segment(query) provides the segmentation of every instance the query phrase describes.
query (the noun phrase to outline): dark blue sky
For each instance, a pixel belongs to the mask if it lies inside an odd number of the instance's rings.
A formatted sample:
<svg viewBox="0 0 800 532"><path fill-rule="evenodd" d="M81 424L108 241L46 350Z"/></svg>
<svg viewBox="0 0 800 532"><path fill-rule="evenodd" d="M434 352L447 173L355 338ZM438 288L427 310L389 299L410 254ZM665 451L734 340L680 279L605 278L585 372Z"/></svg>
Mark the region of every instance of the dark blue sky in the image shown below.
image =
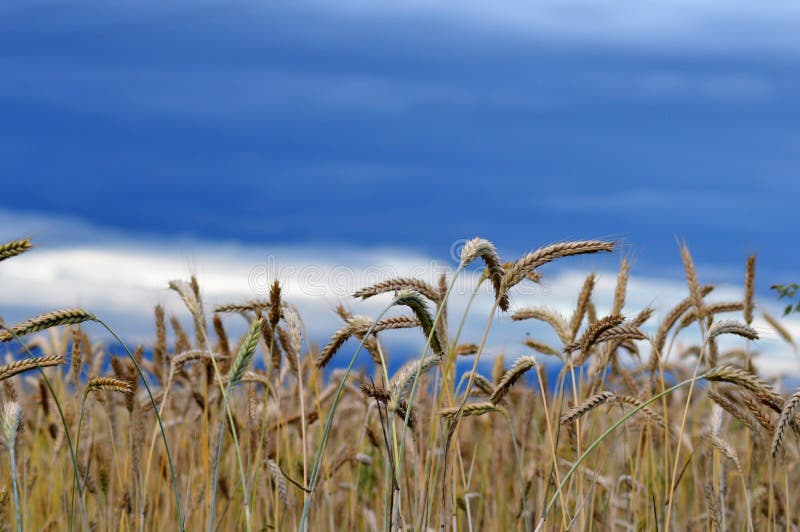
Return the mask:
<svg viewBox="0 0 800 532"><path fill-rule="evenodd" d="M0 208L50 215L69 215L139 235L165 237L176 235L260 244L337 243L404 247L443 257L453 239L478 235L493 239L507 256L556 240L591 237L623 239L645 272L679 267L675 237L686 237L698 262L721 276L740 275L747 253L760 254L760 272L777 282L800 277L797 201L800 190L800 49L788 39L795 11L768 17L736 5L728 12L665 4L645 18L605 4L566 2L563 6L510 3L520 18L469 5L468 14L411 3L407 9L346 1L332 4L260 2L115 3L12 2L0 6L0 178L4 184Z"/></svg>

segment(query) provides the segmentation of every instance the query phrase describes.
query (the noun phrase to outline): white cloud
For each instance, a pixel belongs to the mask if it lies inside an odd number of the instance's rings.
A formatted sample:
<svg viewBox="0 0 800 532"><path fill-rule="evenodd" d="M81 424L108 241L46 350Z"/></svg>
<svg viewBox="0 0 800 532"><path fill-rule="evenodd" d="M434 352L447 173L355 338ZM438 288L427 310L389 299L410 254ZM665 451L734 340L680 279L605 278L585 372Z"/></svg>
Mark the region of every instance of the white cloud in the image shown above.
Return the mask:
<svg viewBox="0 0 800 532"><path fill-rule="evenodd" d="M374 316L389 302L389 295L358 303L348 296L357 288L395 276L412 275L433 283L446 264L417 253L388 248L369 249L337 246L262 246L185 240L173 243L135 238L75 221L0 211L0 237L5 241L20 236L19 227L30 227L38 236L36 249L0 264L0 313L9 321L17 321L37 312L79 305L105 318L129 339L148 341L153 335L152 312L154 304L166 304L168 311L186 315L178 298L167 289L167 281L197 273L209 311L219 304L265 296L272 279L279 275L286 299L299 307L311 337L323 343L341 324L332 309L343 301L356 313ZM569 316L586 274L567 259L561 267L545 266L543 286L526 285L513 291L512 306L545 305ZM626 310L629 316L647 306L656 308L655 322L687 293L683 280L637 276L635 268L629 282ZM487 338L488 354L504 352L508 358L527 352L522 343L527 331L549 342L555 337L537 323L513 322L506 315L498 315ZM762 365L767 372L797 372L797 363L789 349L760 317L753 323L763 337L756 347L770 357ZM484 288L469 311L461 342L480 342L493 302L488 287ZM454 290L449 311L451 335L455 333L478 275L474 271L463 274ZM600 271L593 297L601 315L609 311L615 286L615 271ZM423 344L421 335L411 331L386 332L386 337L406 347L406 353L415 354ZM708 298L713 301L733 301L741 298L740 287L721 285ZM793 319L784 322L794 337L800 337L800 321ZM692 330L684 334L687 342L692 340ZM771 301L766 306L776 313Z"/></svg>
<svg viewBox="0 0 800 532"><path fill-rule="evenodd" d="M632 0L547 0L535 2L516 0L502 2L452 1L429 2L420 0L398 3L378 3L361 0L347 0L336 4L336 10L345 10L353 16L371 15L429 17L457 22L478 28L496 29L539 41L552 40L674 49L704 49L716 51L750 51L754 49L797 50L795 34L796 23L800 20L800 5L788 1L748 2L744 1L718 2L710 0L659 0L645 3Z"/></svg>

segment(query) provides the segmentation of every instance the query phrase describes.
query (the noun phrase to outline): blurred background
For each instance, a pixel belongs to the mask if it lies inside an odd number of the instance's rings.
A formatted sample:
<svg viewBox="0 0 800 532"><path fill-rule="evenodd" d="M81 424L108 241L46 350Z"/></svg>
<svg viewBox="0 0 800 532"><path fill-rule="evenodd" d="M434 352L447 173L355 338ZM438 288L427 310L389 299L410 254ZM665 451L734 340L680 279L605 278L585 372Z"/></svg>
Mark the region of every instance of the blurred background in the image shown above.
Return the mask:
<svg viewBox="0 0 800 532"><path fill-rule="evenodd" d="M168 280L197 273L209 306L259 296L272 277L281 277L288 299L301 307L311 337L322 344L339 325L332 308L341 301L360 313L375 313L383 303L360 304L345 295L371 281L412 272L433 281L440 268L454 267L453 251L463 239L478 235L493 241L506 261L556 240L600 238L619 242L615 256L570 259L544 270L544 289L516 297L515 305L537 301L569 313L585 274L599 272L598 299L608 305L621 256L633 262L628 314L652 304L660 313L686 294L677 242L686 238L704 283L719 284L718 299L740 298L746 256L758 255L757 302L779 316L781 308L769 285L800 280L800 242L797 237L800 154L800 41L796 39L800 7L792 3L677 1L399 2L134 1L86 2L7 0L0 5L0 180L0 236L4 239L31 237L38 249L0 266L0 314L10 322L52 308L81 305L106 316L129 338L144 341L153 335L152 306L160 302L180 311L178 299L165 288ZM497 351L517 349L527 329L504 319L491 347ZM796 368L792 352L761 326L776 370ZM491 302L488 294L476 308L475 328L484 323ZM788 318L784 325L800 334L800 322Z"/></svg>

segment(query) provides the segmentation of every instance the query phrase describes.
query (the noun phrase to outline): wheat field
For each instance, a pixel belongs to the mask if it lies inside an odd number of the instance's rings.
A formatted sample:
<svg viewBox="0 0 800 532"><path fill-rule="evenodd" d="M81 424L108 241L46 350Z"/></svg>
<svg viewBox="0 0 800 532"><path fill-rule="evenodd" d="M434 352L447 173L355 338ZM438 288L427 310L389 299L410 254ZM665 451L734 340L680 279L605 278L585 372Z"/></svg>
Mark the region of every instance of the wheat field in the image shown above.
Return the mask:
<svg viewBox="0 0 800 532"><path fill-rule="evenodd" d="M549 263L577 255L614 252L613 242L585 241L550 244L509 262L502 261L491 242L477 237L464 245L458 269L433 284L414 278L387 279L353 294L361 300L388 293L392 300L382 314L366 317L340 305L341 328L320 348L308 339L303 319L276 281L267 298L208 307L197 279L165 281L185 305L181 316L154 308L154 345L128 347L92 309L57 309L0 329L7 359L2 368L0 523L7 530L571 530L781 530L798 528L799 392L789 396L777 392L776 382L759 373L758 331L751 326L755 315L763 316L790 349L797 349L789 332L754 302L755 257L745 262L740 300L708 303L713 286L702 284L687 246L679 248L687 282L684 300L657 316L652 308L630 309L625 305L630 263L622 258L612 301L595 301L595 274L588 274L569 317L543 306L515 307L514 287L546 277ZM468 333L477 343L463 341L465 316L447 311L448 299L457 277L472 269L482 273L479 284L490 285L494 300L483 330ZM535 322L551 331L546 339L520 334L518 356L495 356L490 373L482 362L489 332L498 319ZM385 344L392 335L422 334L426 347L394 372ZM119 340L120 349L92 339L85 329L92 322ZM0 245L0 262L32 249L28 240ZM237 320L248 327L241 337L229 336L230 324ZM362 351L372 360L370 370L356 369Z"/></svg>

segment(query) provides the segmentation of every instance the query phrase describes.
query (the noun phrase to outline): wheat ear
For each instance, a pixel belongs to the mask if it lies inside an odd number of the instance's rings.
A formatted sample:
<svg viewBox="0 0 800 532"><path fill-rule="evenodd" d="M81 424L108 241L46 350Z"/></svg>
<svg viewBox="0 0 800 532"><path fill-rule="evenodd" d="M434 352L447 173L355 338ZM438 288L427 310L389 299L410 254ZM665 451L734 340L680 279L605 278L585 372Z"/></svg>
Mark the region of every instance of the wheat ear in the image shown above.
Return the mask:
<svg viewBox="0 0 800 532"><path fill-rule="evenodd" d="M453 407L442 409L439 412L440 417L449 421L453 421L456 417L461 412L460 416L464 417L473 416L480 416L488 413L497 412L503 412L503 408L491 402L482 402L480 403L468 403L463 406L463 408Z"/></svg>
<svg viewBox="0 0 800 532"><path fill-rule="evenodd" d="M20 254L28 250L32 247L30 240L24 239L13 241L0 245L0 262Z"/></svg>
<svg viewBox="0 0 800 532"><path fill-rule="evenodd" d="M794 414L800 402L800 390L798 390L785 402L781 411L774 434L770 452L773 457L777 456L781 450L786 430L794 420Z"/></svg>
<svg viewBox="0 0 800 532"><path fill-rule="evenodd" d="M223 412L227 412L231 425L234 442L238 450L238 441L237 432L233 426L233 418L228 408L228 403L232 390L244 375L255 353L261 333L263 317L253 321L232 363L227 376L227 390L224 396ZM213 476L209 526L209 532L213 532L217 489L217 484L224 431L225 416L223 415L220 420L219 440L217 449ZM248 502L246 478L240 452L236 452L244 493L244 500ZM249 518L249 507L247 510Z"/></svg>
<svg viewBox="0 0 800 532"><path fill-rule="evenodd" d="M747 258L746 265L745 278L743 315L747 325L751 325L753 318L754 301L755 279L756 255L751 255Z"/></svg>
<svg viewBox="0 0 800 532"><path fill-rule="evenodd" d="M577 336L581 324L591 300L592 293L595 283L596 277L593 272L586 277L579 296L576 308L572 315L570 322L570 340L573 341Z"/></svg>
<svg viewBox="0 0 800 532"><path fill-rule="evenodd" d="M686 298L673 307L662 320L657 330L654 341L655 350L659 353L663 352L669 332L681 316L691 308L694 303L692 296ZM705 285L700 290L701 297L707 296L714 288L712 285Z"/></svg>
<svg viewBox="0 0 800 532"><path fill-rule="evenodd" d="M764 319L775 331L783 340L795 349L797 349L797 345L794 340L792 336L786 328L776 319L770 314L766 312L761 312Z"/></svg>
<svg viewBox="0 0 800 532"><path fill-rule="evenodd" d="M460 264L462 268L465 267L479 257L483 260L486 266L489 280L491 281L499 307L502 311L507 311L509 307L509 302L507 293L503 291L502 286L504 271L503 267L495 247L490 241L476 237L466 243L462 249Z"/></svg>
<svg viewBox="0 0 800 532"><path fill-rule="evenodd" d="M40 315L13 326L8 330L5 329L0 332L0 342L8 342L14 339L14 335L19 336L23 336L58 326L78 324L87 321L95 321L96 317L84 309L75 309L63 309L44 313Z"/></svg>
<svg viewBox="0 0 800 532"><path fill-rule="evenodd" d="M493 404L499 403L505 396L513 385L528 371L537 366L537 362L534 356L524 356L516 359L514 363L510 369L504 373L498 382L490 399Z"/></svg>
<svg viewBox="0 0 800 532"><path fill-rule="evenodd" d="M360 298L364 300L374 296L388 292L405 290L409 290L417 292L433 302L438 302L441 298L438 290L424 281L412 278L399 277L380 282L359 290L353 293L353 297Z"/></svg>
<svg viewBox="0 0 800 532"><path fill-rule="evenodd" d="M680 246L681 257L692 302L699 316L703 317L703 297L702 297L695 266L690 252L685 242Z"/></svg>
<svg viewBox="0 0 800 532"><path fill-rule="evenodd" d="M620 264L620 268L617 276L617 280L614 295L611 314L620 314L624 307L630 268L631 266L629 261L623 257Z"/></svg>
<svg viewBox="0 0 800 532"><path fill-rule="evenodd" d="M608 391L603 391L588 398L580 404L569 409L562 415L560 423L563 425L570 424L590 411L611 400L615 397L615 393Z"/></svg>
<svg viewBox="0 0 800 532"><path fill-rule="evenodd" d="M549 324L559 337L560 341L565 344L571 342L570 333L570 327L566 320L561 314L554 310L543 307L527 307L514 312L512 315L512 321L518 321L530 319L535 319Z"/></svg>
<svg viewBox="0 0 800 532"><path fill-rule="evenodd" d="M746 324L733 320L723 320L714 322L709 328L706 335L707 341L723 334L731 334L743 337L749 340L758 340L759 336L756 330Z"/></svg>
<svg viewBox="0 0 800 532"><path fill-rule="evenodd" d="M409 291L400 291L395 300L395 304L409 307L411 309L418 321L426 338L430 338L430 346L432 351L440 357L444 357L444 352L443 347L440 341L438 332L434 330L434 326L433 319L428 310L426 303L417 292Z"/></svg>
<svg viewBox="0 0 800 532"><path fill-rule="evenodd" d="M563 354L557 349L543 342L536 340L532 338L527 338L523 341L525 345L538 352L543 354L557 357L563 361L564 359Z"/></svg>
<svg viewBox="0 0 800 532"><path fill-rule="evenodd" d="M0 366L0 381L7 379L22 372L41 367L47 367L59 365L65 363L65 359L63 355L52 355L32 358L28 358L12 362L6 365Z"/></svg>
<svg viewBox="0 0 800 532"><path fill-rule="evenodd" d="M506 290L514 286L524 279L528 273L543 265L559 258L576 255L613 251L614 242L590 241L563 242L550 245L531 252L519 259L506 271L503 281Z"/></svg>

